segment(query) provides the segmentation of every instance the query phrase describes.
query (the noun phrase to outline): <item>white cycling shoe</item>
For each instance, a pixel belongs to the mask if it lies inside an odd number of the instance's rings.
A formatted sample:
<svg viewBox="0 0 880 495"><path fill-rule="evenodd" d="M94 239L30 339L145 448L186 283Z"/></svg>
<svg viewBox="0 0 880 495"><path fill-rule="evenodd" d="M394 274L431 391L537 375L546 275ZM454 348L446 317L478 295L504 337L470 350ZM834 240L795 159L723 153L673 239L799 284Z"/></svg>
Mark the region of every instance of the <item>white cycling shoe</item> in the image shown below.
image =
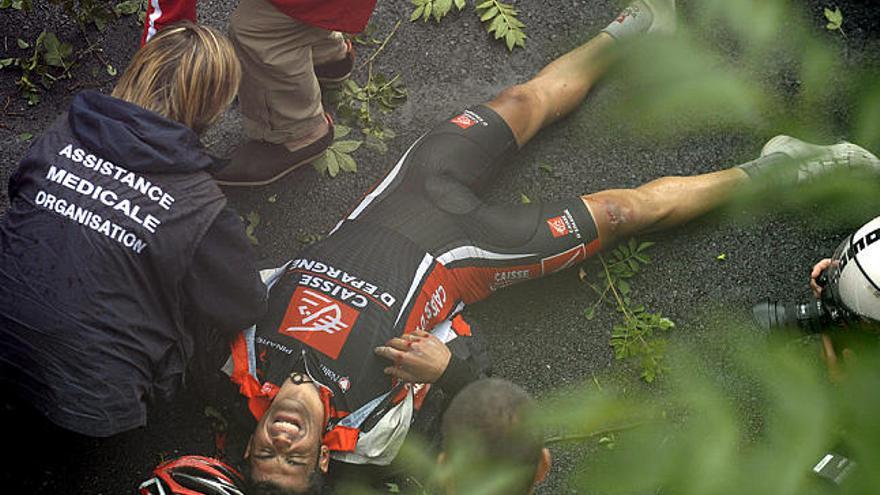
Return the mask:
<svg viewBox="0 0 880 495"><path fill-rule="evenodd" d="M762 149L761 153L762 157L775 153L781 153L798 162L798 182L805 182L832 171L840 169L861 169L880 174L880 159L860 146L846 142L826 146L811 144L787 135L778 135L767 142Z"/></svg>
<svg viewBox="0 0 880 495"><path fill-rule="evenodd" d="M648 30L648 33L673 34L677 25L675 0L641 0L641 3L645 4L652 14L652 23Z"/></svg>

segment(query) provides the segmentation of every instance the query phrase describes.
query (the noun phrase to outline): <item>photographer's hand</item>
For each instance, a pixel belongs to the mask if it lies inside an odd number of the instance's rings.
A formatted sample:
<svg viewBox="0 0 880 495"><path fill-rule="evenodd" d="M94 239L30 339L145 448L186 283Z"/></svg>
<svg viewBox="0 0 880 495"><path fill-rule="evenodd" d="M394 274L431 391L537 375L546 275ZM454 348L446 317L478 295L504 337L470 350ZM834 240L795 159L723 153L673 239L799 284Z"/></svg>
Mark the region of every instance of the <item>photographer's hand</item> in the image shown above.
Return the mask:
<svg viewBox="0 0 880 495"><path fill-rule="evenodd" d="M810 284L814 295L818 300L821 296L822 291L822 287L817 282L818 278L824 270L828 268L832 263L832 261L829 257L818 262L813 268L810 277L811 277Z"/></svg>
<svg viewBox="0 0 880 495"><path fill-rule="evenodd" d="M836 353L831 337L826 333L822 333L822 358L825 362L829 371L829 378L832 383L839 383L846 378L846 372L844 368L846 364L854 359L854 354L852 350L848 348L843 349L839 358Z"/></svg>

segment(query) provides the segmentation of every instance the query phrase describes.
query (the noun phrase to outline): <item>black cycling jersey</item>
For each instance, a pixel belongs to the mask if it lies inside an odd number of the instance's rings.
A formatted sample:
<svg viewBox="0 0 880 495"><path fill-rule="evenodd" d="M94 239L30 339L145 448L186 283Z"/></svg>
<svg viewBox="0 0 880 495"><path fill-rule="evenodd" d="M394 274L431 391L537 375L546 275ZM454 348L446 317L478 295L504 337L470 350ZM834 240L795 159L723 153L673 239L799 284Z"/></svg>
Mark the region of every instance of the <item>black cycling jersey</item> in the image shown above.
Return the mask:
<svg viewBox="0 0 880 495"><path fill-rule="evenodd" d="M505 165L517 148L512 132L500 116L487 107L477 107L442 123L416 141L380 183L340 222L327 238L306 248L286 265L284 274L271 286L268 315L234 345L235 379L252 401L252 410L259 416L290 372L292 360L305 356L307 372L323 386L328 400L328 434L324 439L333 451L352 451L370 419L400 398L399 387L382 371L389 363L373 354L373 348L396 336L418 330L432 331L445 341L470 331L457 316L467 304L483 299L497 289L571 267L599 248L595 224L581 197L553 203L517 205L488 205L478 197L499 169Z"/></svg>

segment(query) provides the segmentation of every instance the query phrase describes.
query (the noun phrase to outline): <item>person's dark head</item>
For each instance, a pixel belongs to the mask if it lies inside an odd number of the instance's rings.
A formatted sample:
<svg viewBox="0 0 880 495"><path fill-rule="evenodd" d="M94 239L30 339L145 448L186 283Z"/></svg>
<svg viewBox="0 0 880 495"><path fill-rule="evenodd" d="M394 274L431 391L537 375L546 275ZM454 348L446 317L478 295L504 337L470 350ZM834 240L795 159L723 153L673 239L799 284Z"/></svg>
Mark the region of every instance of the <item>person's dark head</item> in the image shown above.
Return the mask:
<svg viewBox="0 0 880 495"><path fill-rule="evenodd" d="M492 378L476 381L463 389L453 400L443 416L442 427L443 442L439 462L454 466L464 466L463 470L454 474L451 484L446 489L451 493L466 493L474 478L486 479L502 476L511 481L496 493L530 493L534 485L543 480L550 468L550 453L543 445L542 433L536 429L527 427L523 420L535 403L527 392L517 385L506 380Z"/></svg>
<svg viewBox="0 0 880 495"><path fill-rule="evenodd" d="M328 447L322 443L325 418L325 410L316 386L310 382L294 383L288 379L282 386L269 408L259 421L245 451L245 474L249 487L247 493L251 495L295 495L320 493L323 485L323 476L327 471L330 459Z"/></svg>
<svg viewBox="0 0 880 495"><path fill-rule="evenodd" d="M212 28L187 22L181 22L164 28L136 52L130 64L120 78L112 92L113 96L140 106L187 126L200 135L218 118L231 102L237 93L241 75L241 68L231 43L227 38Z"/></svg>

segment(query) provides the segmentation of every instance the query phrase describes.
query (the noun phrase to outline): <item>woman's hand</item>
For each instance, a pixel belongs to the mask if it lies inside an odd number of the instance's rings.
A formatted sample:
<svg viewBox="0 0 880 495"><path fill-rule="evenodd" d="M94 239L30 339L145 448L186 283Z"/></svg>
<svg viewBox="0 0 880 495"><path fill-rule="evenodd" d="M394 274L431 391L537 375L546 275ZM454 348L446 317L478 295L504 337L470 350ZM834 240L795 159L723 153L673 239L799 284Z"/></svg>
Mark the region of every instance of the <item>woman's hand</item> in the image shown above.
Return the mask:
<svg viewBox="0 0 880 495"><path fill-rule="evenodd" d="M434 383L442 376L451 358L451 352L447 346L435 336L423 331L418 331L390 339L384 346L375 347L374 351L377 355L392 361L395 365L384 368L384 372L405 382L418 383Z"/></svg>

